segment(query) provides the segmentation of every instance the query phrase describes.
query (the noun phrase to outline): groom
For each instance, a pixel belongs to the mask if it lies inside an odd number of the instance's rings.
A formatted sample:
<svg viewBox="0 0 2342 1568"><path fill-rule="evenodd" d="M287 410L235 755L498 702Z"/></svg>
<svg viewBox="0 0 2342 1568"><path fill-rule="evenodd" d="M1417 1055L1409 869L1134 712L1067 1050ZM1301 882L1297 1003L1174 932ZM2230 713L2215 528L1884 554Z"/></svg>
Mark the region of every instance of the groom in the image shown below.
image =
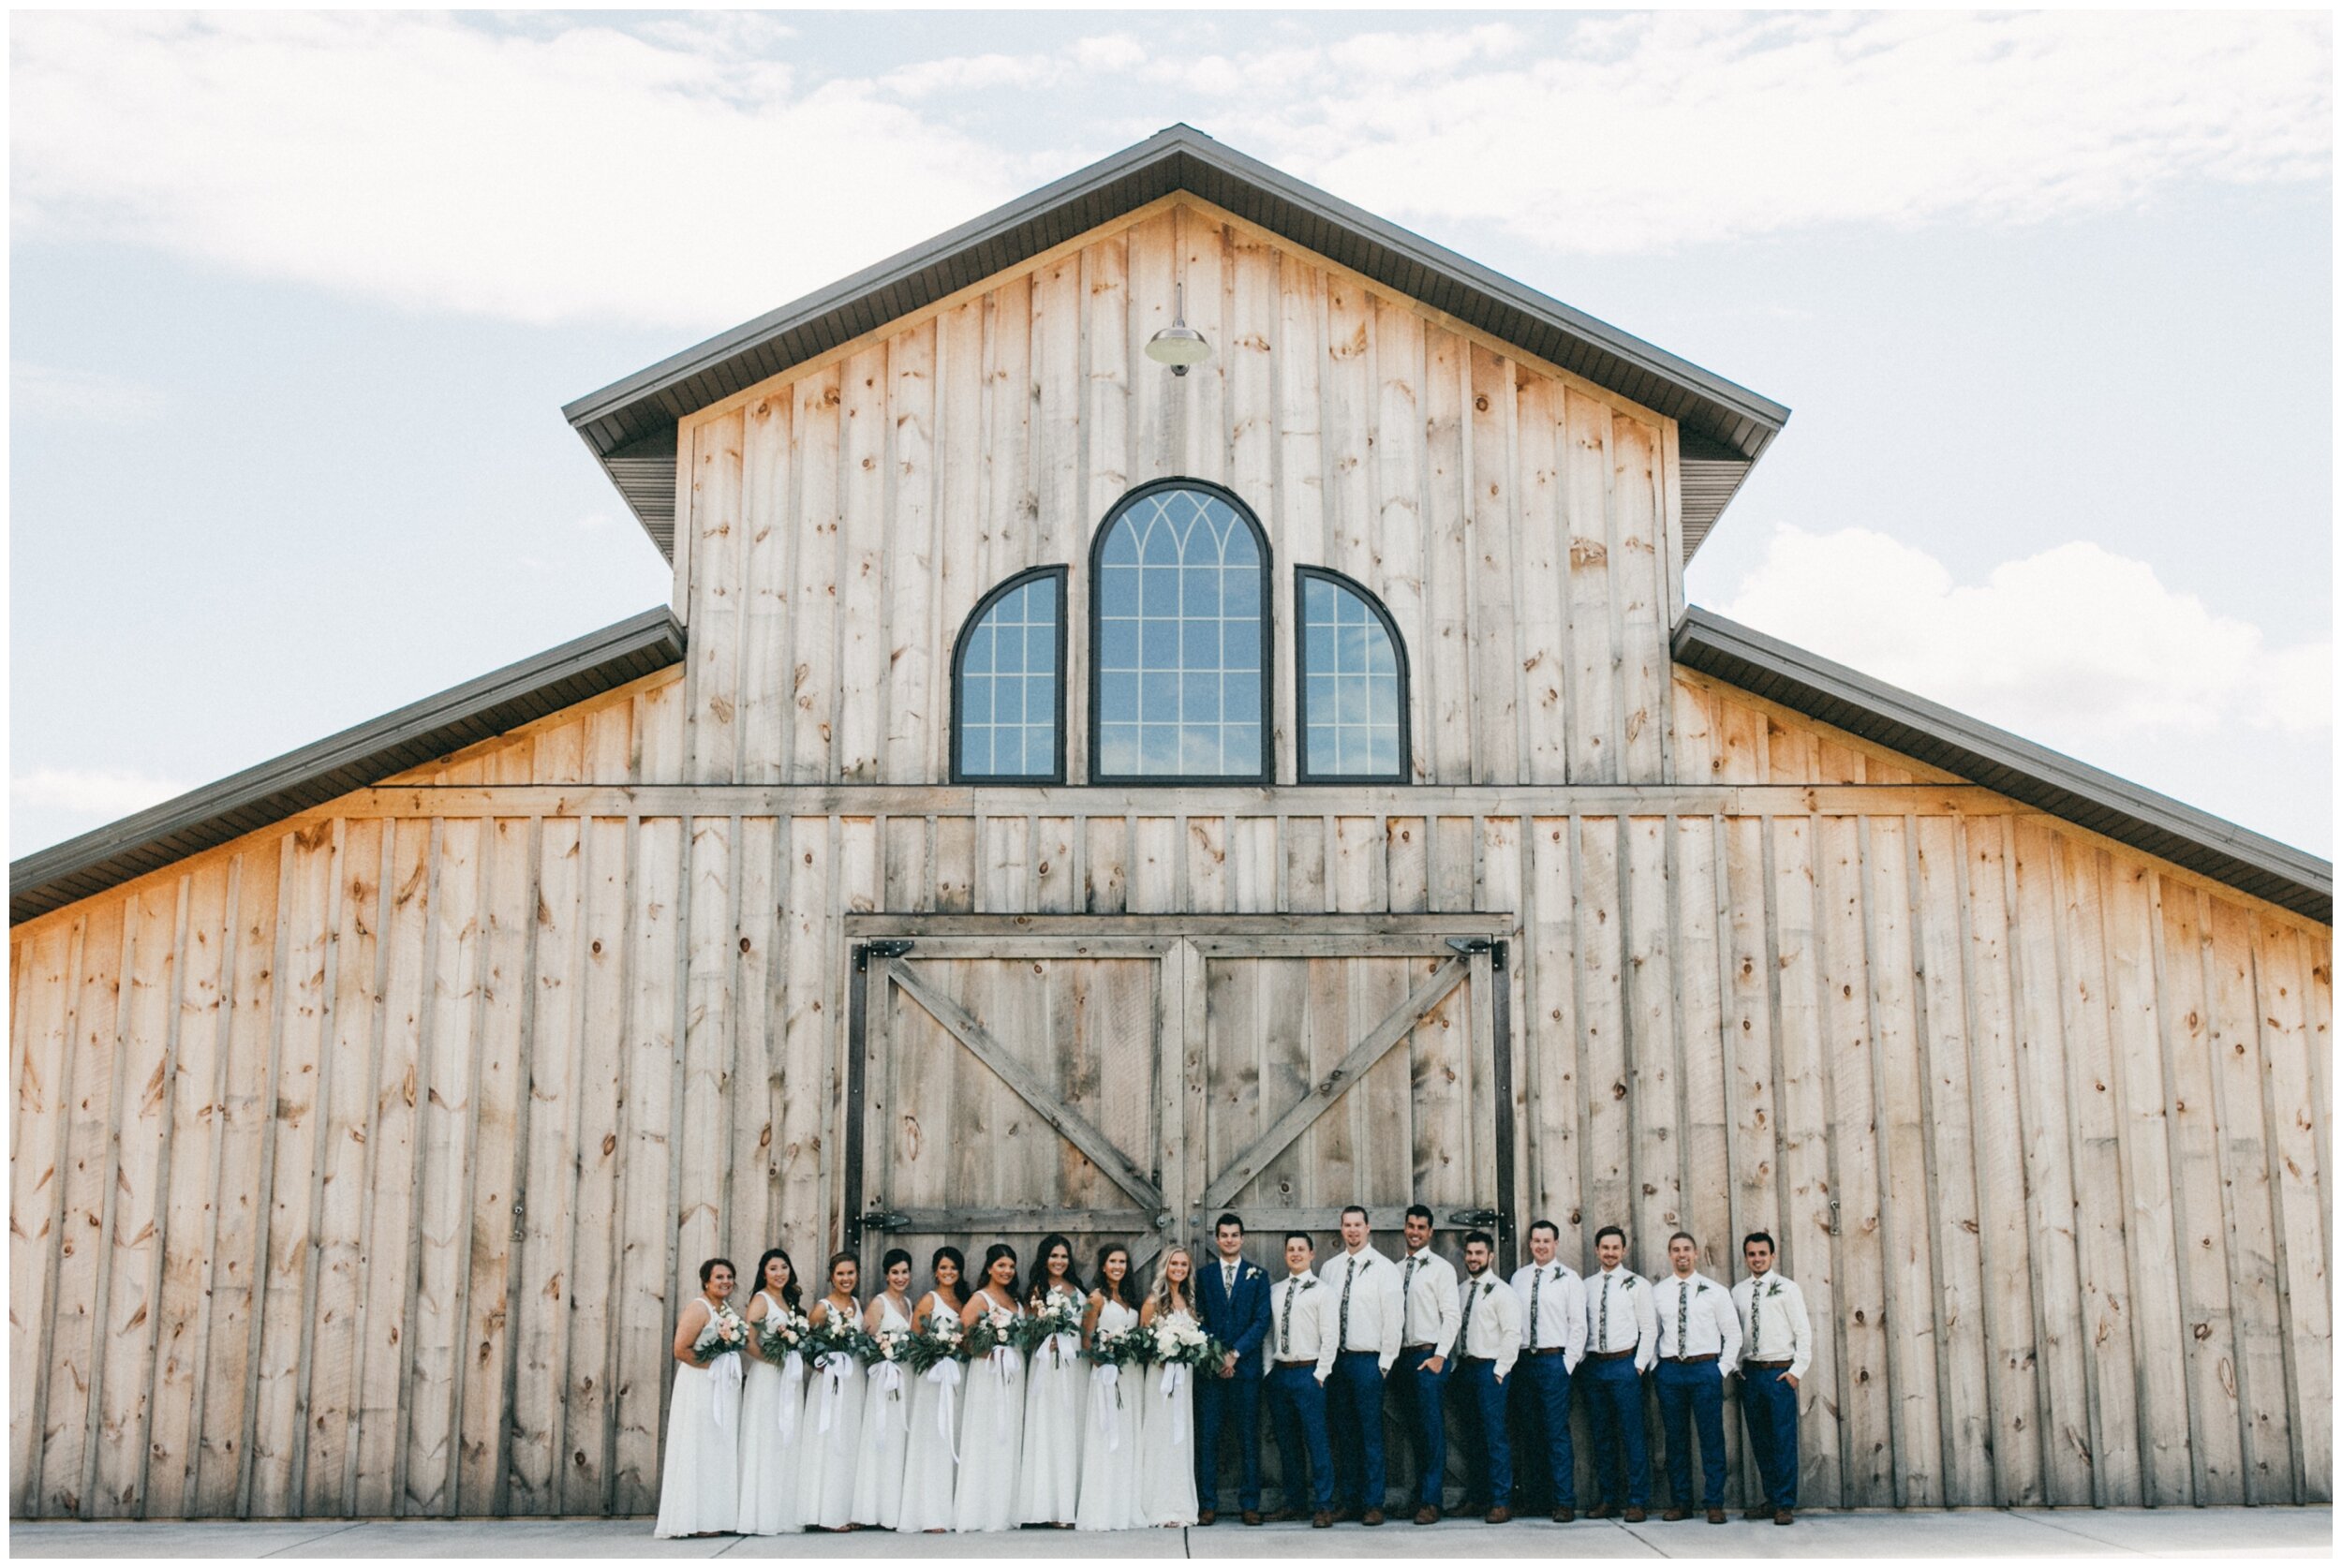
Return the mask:
<svg viewBox="0 0 2342 1568"><path fill-rule="evenodd" d="M1232 1350L1217 1372L1198 1381L1196 1406L1198 1525L1215 1523L1223 1427L1233 1425L1239 1437L1242 1462L1241 1517L1246 1526L1261 1524L1261 1436L1259 1416L1263 1372L1261 1348L1270 1324L1270 1282L1265 1270L1242 1258L1244 1225L1235 1213L1223 1213L1214 1225L1214 1247L1218 1255L1201 1266L1198 1298L1204 1331Z"/></svg>

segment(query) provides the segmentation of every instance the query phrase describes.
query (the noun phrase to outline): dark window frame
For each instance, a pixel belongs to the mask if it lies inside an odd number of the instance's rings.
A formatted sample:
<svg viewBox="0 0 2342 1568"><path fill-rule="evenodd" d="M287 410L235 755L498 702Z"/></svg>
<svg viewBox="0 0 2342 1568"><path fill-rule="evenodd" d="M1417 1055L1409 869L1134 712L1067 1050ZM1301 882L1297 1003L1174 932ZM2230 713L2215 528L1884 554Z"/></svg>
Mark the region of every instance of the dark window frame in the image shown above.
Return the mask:
<svg viewBox="0 0 2342 1568"><path fill-rule="evenodd" d="M1396 623L1377 595L1357 581L1330 568L1307 564L1295 566L1293 629L1296 678L1295 720L1296 778L1299 785L1412 784L1412 741L1410 718L1412 676L1407 644ZM1376 618L1389 639L1395 654L1398 708L1398 769L1389 773L1313 774L1309 766L1307 619L1304 605L1307 582L1314 577L1356 597Z"/></svg>
<svg viewBox="0 0 2342 1568"><path fill-rule="evenodd" d="M1090 546L1087 625L1089 645L1087 691L1089 781L1093 785L1268 786L1273 783L1275 765L1273 624L1274 557L1267 533L1252 509L1225 486L1192 477L1169 477L1136 485L1115 502L1095 529ZM1100 712L1103 684L1096 653L1102 643L1102 559L1105 542L1121 517L1139 501L1164 492L1180 490L1203 493L1227 505L1251 530L1260 555L1261 767L1253 774L1107 774L1102 771Z"/></svg>
<svg viewBox="0 0 2342 1568"><path fill-rule="evenodd" d="M1000 583L983 596L963 621L953 644L950 670L949 758L951 782L956 785L1062 785L1066 777L1066 703L1068 637L1067 594L1070 570L1061 563L1021 570ZM1003 598L1041 579L1053 579L1057 590L1053 770L1048 774L970 774L963 768L963 690L964 660L972 633Z"/></svg>

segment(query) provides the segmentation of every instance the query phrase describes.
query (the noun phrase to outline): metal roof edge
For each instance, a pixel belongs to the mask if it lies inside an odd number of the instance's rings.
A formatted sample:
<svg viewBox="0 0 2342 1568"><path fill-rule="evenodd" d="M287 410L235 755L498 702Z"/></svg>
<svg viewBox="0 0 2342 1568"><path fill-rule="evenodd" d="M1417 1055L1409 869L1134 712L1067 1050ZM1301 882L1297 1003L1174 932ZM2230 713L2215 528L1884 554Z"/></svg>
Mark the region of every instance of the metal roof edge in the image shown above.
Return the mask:
<svg viewBox="0 0 2342 1568"><path fill-rule="evenodd" d="M2333 922L2333 865L2327 861L1695 606L1687 608L1671 638L1675 661L1961 776L2004 794L2321 922Z"/></svg>
<svg viewBox="0 0 2342 1568"><path fill-rule="evenodd" d="M663 605L556 646L10 863L11 926L310 807L320 786L330 799L542 715L531 701L550 695L563 707L682 660L685 631Z"/></svg>

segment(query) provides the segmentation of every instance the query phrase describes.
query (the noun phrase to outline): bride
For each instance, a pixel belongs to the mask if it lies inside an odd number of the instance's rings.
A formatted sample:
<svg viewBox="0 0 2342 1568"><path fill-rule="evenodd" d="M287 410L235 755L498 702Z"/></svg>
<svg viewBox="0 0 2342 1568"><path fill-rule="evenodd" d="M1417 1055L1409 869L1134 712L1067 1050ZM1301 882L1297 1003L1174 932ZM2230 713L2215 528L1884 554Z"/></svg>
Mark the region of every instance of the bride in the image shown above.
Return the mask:
<svg viewBox="0 0 2342 1568"><path fill-rule="evenodd" d="M1157 1526L1185 1526L1196 1523L1197 1504L1193 1417L1194 1367L1156 1365L1147 1368L1143 1404L1139 1512L1147 1523ZM1190 1331L1199 1326L1193 1302L1193 1259L1184 1247L1174 1247L1166 1254L1164 1266L1141 1311L1142 1329L1166 1323Z"/></svg>

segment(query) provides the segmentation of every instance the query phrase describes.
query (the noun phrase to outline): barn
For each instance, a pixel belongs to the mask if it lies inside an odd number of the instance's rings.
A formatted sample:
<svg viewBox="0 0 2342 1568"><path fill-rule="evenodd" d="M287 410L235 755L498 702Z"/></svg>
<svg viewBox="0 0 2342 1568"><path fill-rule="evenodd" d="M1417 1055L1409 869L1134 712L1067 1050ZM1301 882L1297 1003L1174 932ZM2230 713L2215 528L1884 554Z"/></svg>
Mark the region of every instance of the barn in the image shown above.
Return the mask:
<svg viewBox="0 0 2342 1568"><path fill-rule="evenodd" d="M580 400L566 414L674 569L673 602L11 865L10 1490L17 1517L632 1515L654 1508L673 1321L701 1257L1072 1234L1156 1250L1233 1206L1265 1234L1419 1199L1516 1247L1542 1216L1583 1268L1598 1224L1623 1222L1646 1273L1682 1225L1729 1280L1740 1231L1771 1229L1820 1325L1802 1410L1809 1505L2181 1504L2327 1501L2331 1472L2331 865L1685 604L1682 573L1788 410L1179 126L924 244Z"/></svg>

